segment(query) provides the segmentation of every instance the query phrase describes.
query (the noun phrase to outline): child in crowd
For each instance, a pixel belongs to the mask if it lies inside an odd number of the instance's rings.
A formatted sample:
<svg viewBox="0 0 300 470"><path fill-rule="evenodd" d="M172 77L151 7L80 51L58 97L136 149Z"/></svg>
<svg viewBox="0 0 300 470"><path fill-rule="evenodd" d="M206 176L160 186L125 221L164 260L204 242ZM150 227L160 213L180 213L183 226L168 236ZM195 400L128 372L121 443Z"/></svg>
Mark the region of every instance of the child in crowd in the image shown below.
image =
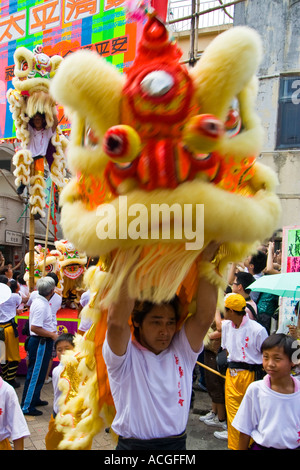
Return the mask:
<svg viewBox="0 0 300 470"><path fill-rule="evenodd" d="M17 280L20 287L19 294L21 295L22 299L22 303L19 308L21 309L25 309L25 306L28 300L30 295L29 288L27 285L23 275L19 275Z"/></svg>
<svg viewBox="0 0 300 470"><path fill-rule="evenodd" d="M244 398L233 421L232 425L240 432L239 450L248 450L251 438L255 441L250 445L252 450L300 449L300 382L291 376L291 369L298 360L299 352L297 341L289 336L282 334L273 334L264 341L261 348L263 359L263 366L267 374L264 378L249 385Z"/></svg>
<svg viewBox="0 0 300 470"><path fill-rule="evenodd" d="M18 397L13 387L6 382L0 377L0 450L12 450L9 440L13 441L14 450L24 450L24 438L31 436L24 416L21 409L18 399Z"/></svg>
<svg viewBox="0 0 300 470"><path fill-rule="evenodd" d="M59 365L54 368L52 372L52 380L54 393L53 412L50 419L48 432L45 439L46 447L47 450L57 450L60 442L63 438L63 434L57 431L55 423L55 418L59 410L58 405L59 398L61 393L58 387L58 383L60 378L61 373L64 367L60 362ZM61 357L66 351L74 349L74 335L66 333L59 336L55 342L55 348L59 361L61 361Z"/></svg>

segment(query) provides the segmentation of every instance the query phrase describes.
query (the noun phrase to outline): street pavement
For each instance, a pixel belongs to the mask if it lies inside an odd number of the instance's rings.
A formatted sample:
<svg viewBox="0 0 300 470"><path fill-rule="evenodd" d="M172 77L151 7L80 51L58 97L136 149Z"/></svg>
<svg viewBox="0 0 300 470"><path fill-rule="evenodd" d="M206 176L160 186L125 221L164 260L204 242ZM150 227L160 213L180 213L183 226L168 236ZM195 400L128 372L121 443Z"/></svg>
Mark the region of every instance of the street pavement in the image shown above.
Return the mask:
<svg viewBox="0 0 300 470"><path fill-rule="evenodd" d="M214 431L222 431L222 429L217 427L208 426L199 420L200 415L206 414L210 409L211 405L211 401L207 393L195 390L195 398L191 406L187 428L187 450L227 450L227 441L217 439L213 436ZM53 399L53 390L52 381L48 384L44 384L41 394L41 399L48 401L49 405L39 408L44 414L36 417L26 416L26 420L31 434L30 437L25 439L24 445L26 450L46 450L45 443L45 437L48 431L48 425L52 411ZM110 434L103 429L93 440L92 450L104 450L109 451L115 449L115 442ZM25 377L20 376L16 378L21 384L20 388L16 389L20 402L21 400Z"/></svg>

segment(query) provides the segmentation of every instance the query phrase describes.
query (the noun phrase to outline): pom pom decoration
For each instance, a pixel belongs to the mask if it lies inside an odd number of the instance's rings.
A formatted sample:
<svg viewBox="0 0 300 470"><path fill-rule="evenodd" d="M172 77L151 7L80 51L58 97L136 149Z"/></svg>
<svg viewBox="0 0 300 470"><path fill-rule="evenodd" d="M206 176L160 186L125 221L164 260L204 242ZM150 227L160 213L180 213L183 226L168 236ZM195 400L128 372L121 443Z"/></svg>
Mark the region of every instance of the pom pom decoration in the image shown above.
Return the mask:
<svg viewBox="0 0 300 470"><path fill-rule="evenodd" d="M41 245L36 245L34 248L34 283L36 283L42 276L52 272L58 275L59 269L59 260L61 256L60 252L56 250L51 250L43 248ZM25 270L24 279L27 284L29 284L29 252L25 253L24 261L26 266Z"/></svg>
<svg viewBox="0 0 300 470"><path fill-rule="evenodd" d="M152 9L151 10L150 0L127 0L125 4L126 14L127 12L127 17L133 19L131 20L142 22L146 19L147 15Z"/></svg>
<svg viewBox="0 0 300 470"><path fill-rule="evenodd" d="M51 91L57 100L72 111L72 130L68 160L73 177L61 194L61 218L64 234L79 250L100 258L99 264L87 278L93 294L88 309L93 311L93 329L89 336L94 345L94 352L75 350L88 369L94 364L94 372L98 377L98 395L90 409L103 417L112 415L114 411L101 353L106 329L106 314L108 306L117 299L124 279L128 279L128 290L131 298L159 303L170 300L177 292L181 301L183 322L192 304L198 276L204 276L221 288L227 283L223 276L229 262L244 259L260 240L272 235L279 221L280 205L275 193L276 177L272 170L257 162L263 135L261 123L255 111L257 81L255 75L261 58L262 44L256 32L246 27L235 27L218 36L207 48L196 66L190 70L180 63L181 52L176 44L169 40L167 29L154 13L149 13L133 65L124 76L102 58L88 51L75 53L64 60L52 82ZM71 425L65 427L64 448L80 448L80 439L94 433L88 426L78 434ZM212 263L201 263L201 250L212 240L219 242L221 247ZM163 236L165 225L164 219L150 220L153 206L169 208L170 229L167 237ZM78 415L77 402L67 399L60 416ZM203 223L195 230L199 204L204 206ZM86 130L92 128L93 142L86 140ZM192 212L180 219L187 206ZM197 235L203 232L203 240L197 243ZM99 218L105 214L105 228ZM82 400L90 392L86 389L82 394ZM185 245L190 242L195 243L191 249ZM131 217L139 211L139 218ZM130 235L135 226L134 236Z"/></svg>

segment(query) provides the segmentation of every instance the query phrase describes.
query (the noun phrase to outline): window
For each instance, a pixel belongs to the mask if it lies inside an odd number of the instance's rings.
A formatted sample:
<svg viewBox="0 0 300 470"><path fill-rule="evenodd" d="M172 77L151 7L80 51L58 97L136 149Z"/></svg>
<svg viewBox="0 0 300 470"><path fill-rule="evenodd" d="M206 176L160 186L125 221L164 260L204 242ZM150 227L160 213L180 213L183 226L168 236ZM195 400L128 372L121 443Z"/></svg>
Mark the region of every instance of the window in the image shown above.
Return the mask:
<svg viewBox="0 0 300 470"><path fill-rule="evenodd" d="M7 170L11 172L11 160L1 160L0 158L0 169L2 169Z"/></svg>
<svg viewBox="0 0 300 470"><path fill-rule="evenodd" d="M280 76L279 99L277 134L277 149L283 149L300 148L300 74L298 75Z"/></svg>

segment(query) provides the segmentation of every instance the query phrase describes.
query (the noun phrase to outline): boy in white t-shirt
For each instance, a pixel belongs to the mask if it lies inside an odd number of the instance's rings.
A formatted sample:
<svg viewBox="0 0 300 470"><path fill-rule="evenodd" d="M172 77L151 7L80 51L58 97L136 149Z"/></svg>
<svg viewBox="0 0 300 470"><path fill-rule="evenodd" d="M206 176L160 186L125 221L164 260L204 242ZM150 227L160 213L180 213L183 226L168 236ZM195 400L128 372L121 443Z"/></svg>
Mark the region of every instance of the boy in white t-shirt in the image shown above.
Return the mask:
<svg viewBox="0 0 300 470"><path fill-rule="evenodd" d="M261 347L263 366L267 374L262 380L252 383L248 388L232 424L240 433L239 450L248 450L251 438L255 441L249 447L253 450L275 449L279 450L288 449L296 449L300 447L300 382L291 376L291 370L294 365L293 361L298 361L299 353L299 347L296 340L283 334L273 334L264 341Z"/></svg>
<svg viewBox="0 0 300 470"><path fill-rule="evenodd" d="M117 450L141 450L145 449L186 450L186 435L185 430L189 412L192 387L192 374L198 356L203 347L203 339L214 318L217 299L217 288L204 279L200 277L197 293L197 306L196 313L188 318L181 329L177 332L178 309L177 300L161 305L154 305L148 302L136 302L128 297L127 290L125 286L118 302L108 309L107 332L103 347L103 355L107 368L111 390L116 410L116 415L111 427L119 437ZM212 242L202 253L201 260L208 263L214 258L218 245ZM134 327L134 338L132 339L128 320L130 316Z"/></svg>
<svg viewBox="0 0 300 470"><path fill-rule="evenodd" d="M56 429L55 420L56 416L59 411L58 405L61 394L58 385L61 373L65 367L60 363L53 369L52 374L52 379L54 396L53 407L53 412L50 419L48 432L45 438L46 448L48 450L57 450L60 443L63 438L63 434ZM74 350L74 335L67 333L62 333L57 339L54 344L56 353L60 362L63 354L70 350Z"/></svg>

